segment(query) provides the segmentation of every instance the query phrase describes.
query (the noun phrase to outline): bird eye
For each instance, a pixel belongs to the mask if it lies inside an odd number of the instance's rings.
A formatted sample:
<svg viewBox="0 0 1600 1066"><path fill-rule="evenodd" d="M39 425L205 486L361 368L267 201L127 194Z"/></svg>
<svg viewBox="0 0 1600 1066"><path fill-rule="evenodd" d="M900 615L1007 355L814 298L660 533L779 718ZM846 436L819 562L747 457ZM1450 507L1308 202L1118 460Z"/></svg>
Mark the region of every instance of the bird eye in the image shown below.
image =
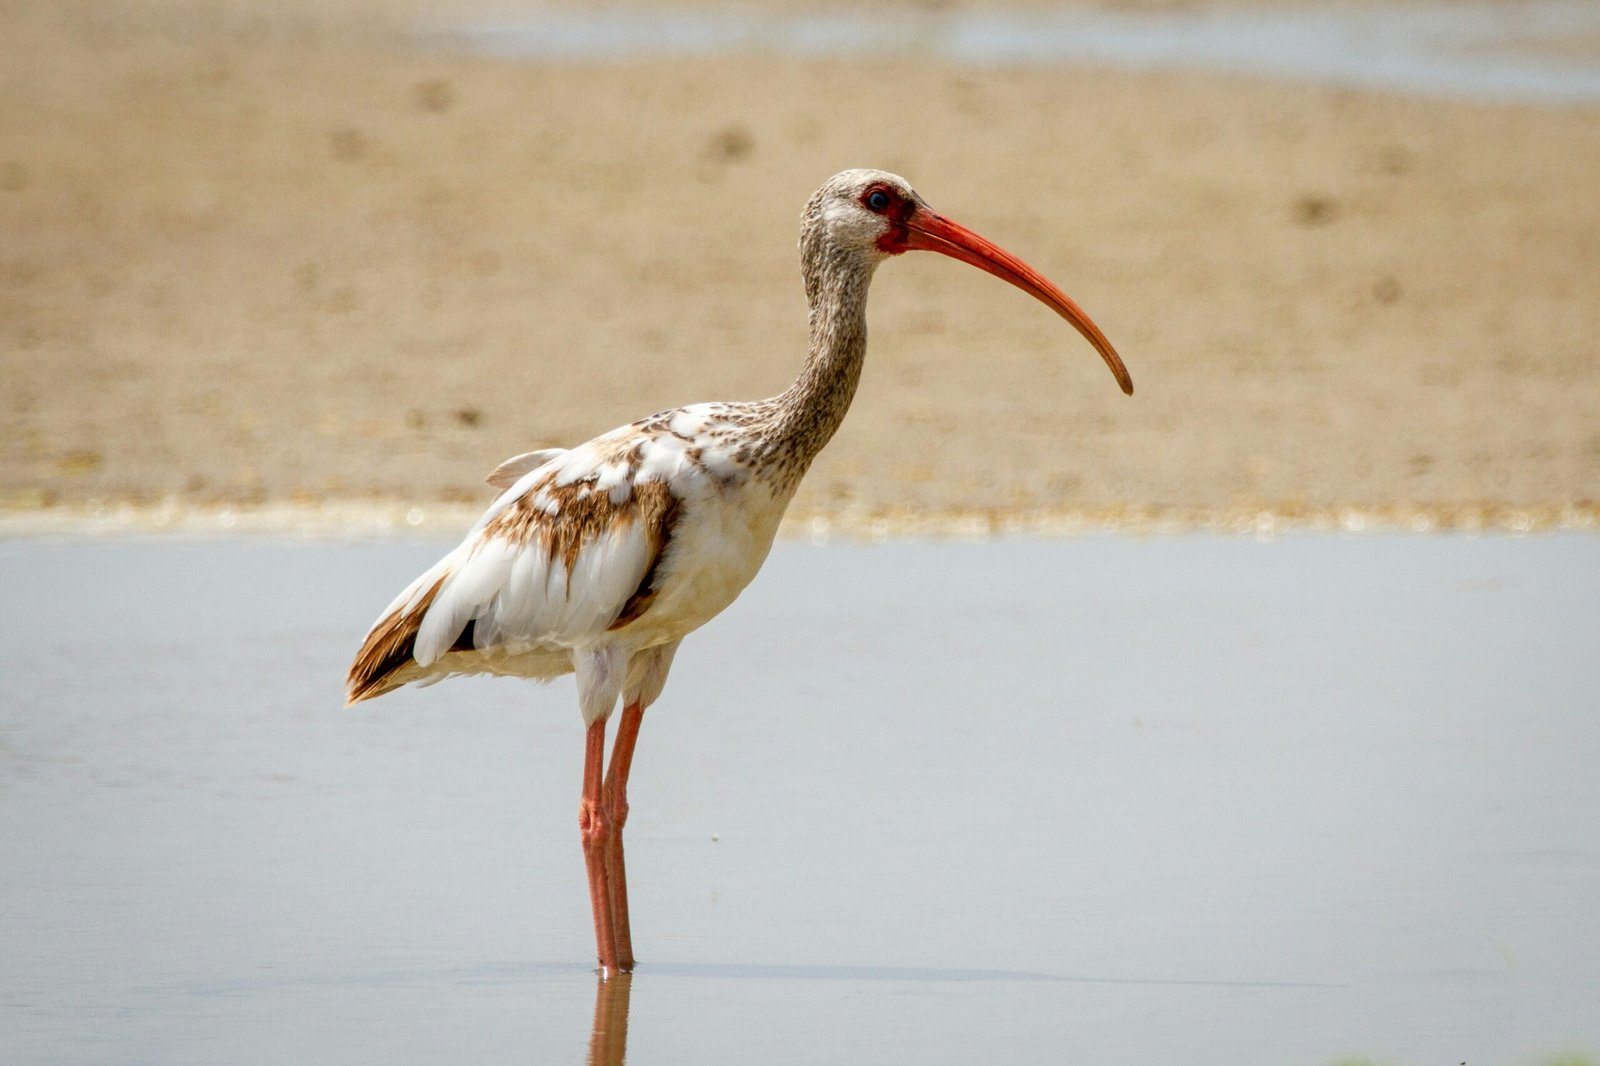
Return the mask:
<svg viewBox="0 0 1600 1066"><path fill-rule="evenodd" d="M890 206L891 200L886 191L878 189L870 192L865 199L865 205L874 212L883 212Z"/></svg>

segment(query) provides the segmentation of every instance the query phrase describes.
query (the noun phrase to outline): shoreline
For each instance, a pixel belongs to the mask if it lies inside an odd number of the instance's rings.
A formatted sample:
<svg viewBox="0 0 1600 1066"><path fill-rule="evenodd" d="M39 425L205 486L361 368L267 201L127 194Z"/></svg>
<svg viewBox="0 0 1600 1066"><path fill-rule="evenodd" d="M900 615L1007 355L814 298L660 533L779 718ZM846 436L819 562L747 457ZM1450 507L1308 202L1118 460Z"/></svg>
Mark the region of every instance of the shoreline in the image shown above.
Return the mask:
<svg viewBox="0 0 1600 1066"><path fill-rule="evenodd" d="M1548 507L1519 507L1487 502L1433 506L1403 503L1313 511L1296 507L1245 506L1213 509L1130 506L1098 510L999 510L934 513L890 512L825 513L795 510L785 517L778 534L779 541L879 543L893 540L980 541L1017 538L1052 539L1107 535L1156 536L1221 535L1268 539L1281 535L1329 534L1352 535L1413 534L1519 535L1600 531L1600 502ZM195 505L173 498L158 504L102 502L79 506L0 511L0 540L38 537L169 536L179 537L280 536L298 539L451 538L466 534L486 506L441 502L349 500L241 505Z"/></svg>

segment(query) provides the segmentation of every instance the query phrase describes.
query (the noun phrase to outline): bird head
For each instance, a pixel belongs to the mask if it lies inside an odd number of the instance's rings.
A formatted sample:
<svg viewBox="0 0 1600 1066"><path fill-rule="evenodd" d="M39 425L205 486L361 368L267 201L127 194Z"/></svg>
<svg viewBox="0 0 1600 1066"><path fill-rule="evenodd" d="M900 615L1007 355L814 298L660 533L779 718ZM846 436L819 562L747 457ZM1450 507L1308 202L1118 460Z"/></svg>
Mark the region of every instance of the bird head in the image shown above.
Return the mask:
<svg viewBox="0 0 1600 1066"><path fill-rule="evenodd" d="M837 249L863 256L875 263L904 249L894 249L887 242L898 219L894 213L903 216L916 206L927 207L905 178L883 171L868 169L851 169L835 175L822 185L812 197L806 208L804 232L813 233Z"/></svg>
<svg viewBox="0 0 1600 1066"><path fill-rule="evenodd" d="M1068 321L1098 351L1127 395L1134 391L1130 375L1110 342L1079 306L1039 272L991 242L934 211L903 177L879 170L853 169L836 174L822 185L808 202L802 221L802 255L807 260L840 256L862 262L870 269L887 258L909 251L934 251L976 267L1002 279L1035 297ZM820 242L820 247L807 247L812 242Z"/></svg>

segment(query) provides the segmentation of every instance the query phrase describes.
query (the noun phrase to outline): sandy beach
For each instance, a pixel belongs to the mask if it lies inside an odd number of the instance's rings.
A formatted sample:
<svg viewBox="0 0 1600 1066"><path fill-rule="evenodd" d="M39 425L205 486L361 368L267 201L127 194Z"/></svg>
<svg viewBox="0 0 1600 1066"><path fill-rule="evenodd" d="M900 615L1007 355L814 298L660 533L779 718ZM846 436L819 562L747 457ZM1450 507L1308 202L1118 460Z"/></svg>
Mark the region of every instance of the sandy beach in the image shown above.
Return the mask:
<svg viewBox="0 0 1600 1066"><path fill-rule="evenodd" d="M75 3L7 6L0 29L0 510L7 516L79 515L103 508L289 510L357 504L464 514L490 497L480 478L509 454L581 440L654 410L696 400L754 398L782 390L803 360L805 312L794 248L800 204L835 169L871 164L907 175L934 206L1039 266L1087 309L1123 352L1138 389L1125 399L1090 349L1050 313L992 279L932 256L887 263L874 286L870 361L850 419L813 469L790 514L800 521L1157 521L1186 526L1244 514L1311 524L1354 511L1418 525L1593 525L1600 512L1600 196L1600 107L1458 102L1212 74L739 55L563 62L479 56L420 43L421 6L368 2L313 15L310 5ZM461 4L427 8L435 24L475 10Z"/></svg>

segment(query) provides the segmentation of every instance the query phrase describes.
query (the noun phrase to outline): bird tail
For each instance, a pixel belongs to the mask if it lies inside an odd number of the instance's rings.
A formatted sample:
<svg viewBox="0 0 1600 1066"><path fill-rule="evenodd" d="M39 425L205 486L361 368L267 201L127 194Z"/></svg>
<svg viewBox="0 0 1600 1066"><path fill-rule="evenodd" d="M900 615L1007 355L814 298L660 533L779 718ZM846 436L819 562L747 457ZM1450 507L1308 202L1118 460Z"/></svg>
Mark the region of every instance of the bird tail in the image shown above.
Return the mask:
<svg viewBox="0 0 1600 1066"><path fill-rule="evenodd" d="M426 573L401 594L368 633L349 670L347 680L347 706L381 695L404 684L406 680L396 676L414 661L415 641L423 619L448 576L448 571L440 574L436 568Z"/></svg>

